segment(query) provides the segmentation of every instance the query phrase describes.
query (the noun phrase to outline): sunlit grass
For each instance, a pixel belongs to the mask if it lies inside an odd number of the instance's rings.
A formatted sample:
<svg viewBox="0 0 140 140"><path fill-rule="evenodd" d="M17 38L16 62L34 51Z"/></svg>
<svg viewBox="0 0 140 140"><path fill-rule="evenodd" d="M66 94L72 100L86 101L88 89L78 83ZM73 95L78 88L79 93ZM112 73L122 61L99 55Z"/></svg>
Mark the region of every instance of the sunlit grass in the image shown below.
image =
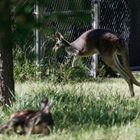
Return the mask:
<svg viewBox="0 0 140 140"><path fill-rule="evenodd" d="M0 122L4 121L8 119L11 113L25 108L29 108L40 109L40 100L45 96L47 96L55 101L55 103L52 109L52 114L55 121L55 131L48 136L39 136L35 135L29 136L18 136L15 134L9 136L5 134L0 134L0 139L5 140L14 139L18 139L22 140L26 139L35 140L37 139L46 140L44 139L53 140L67 139L72 140L119 140L134 140L140 138L140 102L139 87L135 86L134 88L136 95L134 98L131 98L129 91L128 86L125 81L121 78L104 78L102 79L92 80L88 80L81 82L73 82L75 81L64 83L54 83L51 81L48 82L47 80L42 82L41 81L35 82L31 81L27 81L23 83L17 82L15 86L17 96L16 97L16 101L11 108L9 108L1 114ZM140 81L140 76L137 76L138 81Z"/></svg>

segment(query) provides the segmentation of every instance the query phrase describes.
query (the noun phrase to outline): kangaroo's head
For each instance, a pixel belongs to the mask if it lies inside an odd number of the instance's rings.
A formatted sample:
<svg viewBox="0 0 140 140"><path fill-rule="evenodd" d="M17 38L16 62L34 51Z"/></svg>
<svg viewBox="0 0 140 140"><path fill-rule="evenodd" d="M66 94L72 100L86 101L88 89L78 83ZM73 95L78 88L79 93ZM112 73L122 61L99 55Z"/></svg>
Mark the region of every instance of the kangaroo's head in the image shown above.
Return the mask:
<svg viewBox="0 0 140 140"><path fill-rule="evenodd" d="M57 41L55 45L52 50L55 52L58 52L56 51L62 47L65 47L65 50L69 55L74 56L78 55L79 54L79 50L77 50L74 46L70 45L72 44L70 43L65 39L64 38L61 34L62 33L56 32L55 34Z"/></svg>
<svg viewBox="0 0 140 140"><path fill-rule="evenodd" d="M41 110L42 110L47 106L48 102L48 97L44 97L41 101Z"/></svg>
<svg viewBox="0 0 140 140"><path fill-rule="evenodd" d="M56 44L55 45L52 50L55 52L58 52L56 51L62 47L70 46L70 43L64 39L64 37L60 34L62 33L57 32L56 31L55 36L57 40Z"/></svg>
<svg viewBox="0 0 140 140"><path fill-rule="evenodd" d="M43 98L42 103L44 104L44 108L41 109L43 110L36 112L38 113L33 114L33 116L29 119L28 123L27 127L28 126L27 130L29 131L26 133L30 134L34 133L39 134L48 134L50 133L50 129L53 129L54 123L54 121L51 114L50 110L52 107L54 103L54 101L50 101L50 103L48 103L48 99L47 97Z"/></svg>

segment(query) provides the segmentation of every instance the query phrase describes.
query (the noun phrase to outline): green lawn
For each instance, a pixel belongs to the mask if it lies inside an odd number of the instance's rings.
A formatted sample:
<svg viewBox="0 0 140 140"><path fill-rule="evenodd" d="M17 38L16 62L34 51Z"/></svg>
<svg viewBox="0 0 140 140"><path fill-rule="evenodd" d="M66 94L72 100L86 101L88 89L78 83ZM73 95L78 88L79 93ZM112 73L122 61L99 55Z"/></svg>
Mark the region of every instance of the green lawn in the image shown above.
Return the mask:
<svg viewBox="0 0 140 140"><path fill-rule="evenodd" d="M0 140L47 140L109 140L139 140L140 138L140 87L134 86L134 88L136 95L134 98L131 98L128 87L125 81L121 78L105 78L102 79L79 82L59 83L55 83L55 84L50 81L38 82L33 82L29 81L22 83L16 83L15 87L17 96L16 101L11 108L7 107L0 115L0 122L8 120L10 115L14 112L26 108L32 108L39 109L40 105L40 100L45 96L47 96L55 101L55 103L51 111L55 122L55 130L48 136L28 135L24 136L19 136L15 134L10 135L4 134L0 134ZM136 77L140 82L140 76L137 75Z"/></svg>

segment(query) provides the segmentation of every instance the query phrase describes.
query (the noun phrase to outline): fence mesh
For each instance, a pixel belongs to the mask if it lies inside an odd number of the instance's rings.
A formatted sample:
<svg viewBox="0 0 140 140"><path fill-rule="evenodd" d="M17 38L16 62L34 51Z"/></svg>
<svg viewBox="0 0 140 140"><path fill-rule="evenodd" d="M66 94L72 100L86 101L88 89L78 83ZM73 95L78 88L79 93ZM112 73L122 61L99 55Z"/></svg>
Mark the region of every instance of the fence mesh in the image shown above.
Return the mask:
<svg viewBox="0 0 140 140"><path fill-rule="evenodd" d="M52 64L54 60L54 55L51 50L54 45L55 41L54 33L57 31L61 32L69 41L74 41L78 37L85 31L92 28L92 24L93 20L91 17L91 10L93 7L95 0L75 0L74 2L69 0L44 0L42 5L39 8L39 13L40 19L43 24L39 31L40 35L40 53L41 59L44 64L48 63L48 59ZM110 29L119 33L129 46L130 50L130 62L131 66L135 67L136 66L140 67L140 45L138 37L140 30L140 19L138 18L140 10L138 9L139 0L134 1L132 0L101 0L100 5L100 14L99 21L100 28L105 28ZM14 46L19 46L25 49L25 51L33 50L34 47L35 35L33 31L29 31L22 28L22 24L17 27L14 27L14 32L17 32L18 36L19 37L15 36ZM33 1L25 0L27 1L20 0L17 4L19 7L16 14L20 14L20 8L25 8L25 10L31 9L30 10L25 16L30 17L28 23L29 27L31 25L30 23L35 20L33 15L34 11L35 4ZM59 55L57 60L61 63L65 59L66 54L63 50ZM92 59L88 58L84 60L89 66ZM137 26L133 27L133 24ZM135 46L132 48L133 44Z"/></svg>
<svg viewBox="0 0 140 140"><path fill-rule="evenodd" d="M138 37L140 34L140 20L139 16L140 10L138 4L139 6L140 2L139 0L132 1L134 0L101 0L100 7L100 24L99 24L101 28L106 28L115 31L121 35L121 36L125 41L128 44L129 48L130 61L130 65L132 68L133 69L140 69L140 45Z"/></svg>
<svg viewBox="0 0 140 140"><path fill-rule="evenodd" d="M49 59L49 61L53 62L54 60L54 55L51 50L55 43L55 36L54 38L55 31L58 31L62 33L66 39L70 41L70 42L75 40L78 37L84 32L87 30L92 28L91 23L92 19L91 18L91 0L76 0L73 2L71 4L69 0L56 0L48 3L46 0L46 2L43 9L44 13L44 19L48 19L47 20L46 28L49 27L49 33L47 29L45 30L47 31L42 31L43 37L41 43L43 55L43 61ZM66 51L63 51L59 53L61 55L57 55L57 60L59 63L63 63L65 60L65 56L68 55L64 52ZM90 62L90 60L89 59L86 60L87 64L87 66ZM53 15L56 18L52 18ZM50 28L52 29L50 32ZM82 17L81 15L82 13Z"/></svg>
<svg viewBox="0 0 140 140"><path fill-rule="evenodd" d="M15 1L14 6L12 12L12 19L13 23L12 27L13 33L13 47L15 51L14 50L14 55L16 55L17 51L18 50L22 51L27 56L32 54L28 52L34 51L33 50L34 46L34 34L32 28L33 27L35 23L35 19L33 14L34 10L34 2L31 0L18 0L20 1ZM22 57L21 59L23 59Z"/></svg>
<svg viewBox="0 0 140 140"><path fill-rule="evenodd" d="M99 24L101 28L105 28L110 29L116 32L121 35L124 40L128 43L129 42L130 30L130 19L131 21L130 16L131 12L129 8L129 3L124 0L115 0L112 2L106 0L102 0L100 4L100 24Z"/></svg>

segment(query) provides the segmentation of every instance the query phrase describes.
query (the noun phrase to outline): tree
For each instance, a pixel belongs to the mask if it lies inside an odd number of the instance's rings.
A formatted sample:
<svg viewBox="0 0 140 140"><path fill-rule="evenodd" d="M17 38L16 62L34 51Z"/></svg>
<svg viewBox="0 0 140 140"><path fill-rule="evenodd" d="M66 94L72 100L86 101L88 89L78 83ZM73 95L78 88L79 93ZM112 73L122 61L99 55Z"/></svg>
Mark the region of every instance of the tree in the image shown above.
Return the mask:
<svg viewBox="0 0 140 140"><path fill-rule="evenodd" d="M10 105L14 98L14 86L13 69L13 65L12 48L12 43L11 26L11 5L10 0L1 0L0 3L0 38L0 102L4 104L3 105L7 104Z"/></svg>

